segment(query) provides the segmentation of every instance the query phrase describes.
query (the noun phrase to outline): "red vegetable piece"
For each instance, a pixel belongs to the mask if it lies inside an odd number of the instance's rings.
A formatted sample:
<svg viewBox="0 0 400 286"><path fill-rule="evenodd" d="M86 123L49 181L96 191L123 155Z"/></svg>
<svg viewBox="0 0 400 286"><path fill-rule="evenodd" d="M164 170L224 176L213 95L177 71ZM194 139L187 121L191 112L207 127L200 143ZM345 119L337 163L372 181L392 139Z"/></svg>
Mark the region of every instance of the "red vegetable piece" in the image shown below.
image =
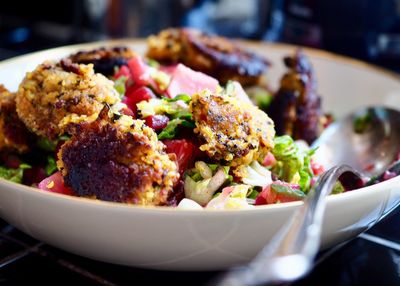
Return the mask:
<svg viewBox="0 0 400 286"><path fill-rule="evenodd" d="M15 169L19 168L19 167L22 162L17 156L10 154L2 154L2 158L1 158L5 167L13 169Z"/></svg>
<svg viewBox="0 0 400 286"><path fill-rule="evenodd" d="M73 190L69 188L64 185L62 176L60 172L57 172L52 175L51 176L46 178L38 184L39 189L46 191L63 194L68 195L74 195L74 194Z"/></svg>
<svg viewBox="0 0 400 286"><path fill-rule="evenodd" d="M31 167L33 168L26 169L24 170L23 177L23 183L30 186L39 183L47 177L47 175L45 169L41 167L35 166Z"/></svg>
<svg viewBox="0 0 400 286"><path fill-rule="evenodd" d="M122 66L121 66L114 76L114 78L118 79L119 78L123 76L128 77L126 78L130 78L131 77L131 73L128 67L124 65Z"/></svg>
<svg viewBox="0 0 400 286"><path fill-rule="evenodd" d="M175 154L177 158L177 161L180 174L182 175L193 162L195 157L197 147L191 142L185 139L173 139L171 140L164 140L163 142L166 146L166 152Z"/></svg>
<svg viewBox="0 0 400 286"><path fill-rule="evenodd" d="M134 82L135 86L146 86L150 84L151 83L149 70L150 68L144 61L140 56L134 56L129 60L128 65L132 78Z"/></svg>
<svg viewBox="0 0 400 286"><path fill-rule="evenodd" d="M137 108L136 104L140 102L145 100L147 101L152 98L156 98L156 97L154 93L150 88L146 87L141 87L137 88L134 86L132 86L127 89L125 96L125 98L123 101L135 114L137 110Z"/></svg>
<svg viewBox="0 0 400 286"><path fill-rule="evenodd" d="M172 73L171 81L167 89L167 95L171 98L173 98L179 94L186 94L191 95L207 88L208 89L213 92L216 92L218 85L218 81L212 77L200 72L195 71L189 68L182 64L178 64Z"/></svg>
<svg viewBox="0 0 400 286"><path fill-rule="evenodd" d="M276 159L272 153L270 152L268 152L268 153L265 157L263 161L263 165L267 167L271 167L275 165L276 163Z"/></svg>
<svg viewBox="0 0 400 286"><path fill-rule="evenodd" d="M145 118L146 125L155 130L159 130L164 129L167 125L169 121L169 119L167 116L163 115L152 115Z"/></svg>
<svg viewBox="0 0 400 286"><path fill-rule="evenodd" d="M320 164L313 161L311 161L311 168L314 175L317 176L323 173L325 170L324 166Z"/></svg>

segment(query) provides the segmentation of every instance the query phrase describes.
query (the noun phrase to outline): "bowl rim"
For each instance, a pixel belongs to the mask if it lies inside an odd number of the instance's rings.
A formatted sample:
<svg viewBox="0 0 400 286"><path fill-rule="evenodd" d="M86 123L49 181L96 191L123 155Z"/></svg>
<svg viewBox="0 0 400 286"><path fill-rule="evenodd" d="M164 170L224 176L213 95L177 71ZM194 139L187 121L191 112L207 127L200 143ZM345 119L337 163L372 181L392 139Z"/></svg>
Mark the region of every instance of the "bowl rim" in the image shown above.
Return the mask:
<svg viewBox="0 0 400 286"><path fill-rule="evenodd" d="M298 201L274 204L260 205L253 207L255 208L233 209L225 209L221 210L217 209L186 209L168 206L146 206L93 199L84 197L80 197L68 195L46 191L41 189L17 183L0 178L0 189L5 188L11 189L26 195L40 197L45 199L62 200L67 201L71 203L82 204L93 207L104 207L107 209L119 209L133 211L154 211L164 213L170 213L171 211L174 213L202 213L207 214L240 213L271 212L277 209L295 208L303 204L303 201ZM373 194L381 191L382 188L388 187L393 184L400 185L400 176L397 176L388 180L369 186L342 193L331 195L327 197L327 205L332 204L339 204L344 201L346 201L350 198L354 199L361 198L369 194Z"/></svg>
<svg viewBox="0 0 400 286"><path fill-rule="evenodd" d="M253 208L239 209L226 209L222 210L208 209L187 209L165 206L145 206L107 201L67 195L46 191L33 187L13 182L0 178L0 188L10 188L19 192L25 193L29 192L29 195L33 195L45 198L59 200L59 199L66 200L72 203L111 208L111 207L133 211L154 211L164 213L190 214L188 213L217 214L248 213L275 211L277 209L281 209L292 208L300 206L303 202L299 201L266 205L258 205ZM239 39L234 40L249 47L265 46L271 49L280 51L285 50L301 49L315 58L325 59L365 70L371 71L393 79L400 82L400 75L387 69L353 58L318 49L282 43L274 43L262 41L254 41ZM31 57L44 54L51 53L61 54L64 50L70 53L76 50L95 47L119 45L144 45L147 41L142 38L123 38L117 39L91 42L62 46L38 51L21 55L0 61L0 68L5 65ZM327 199L327 204L340 203L348 197L363 197L365 193L372 193L379 192L381 188L392 184L396 184L400 185L400 175L386 181L373 185L343 193L329 196Z"/></svg>

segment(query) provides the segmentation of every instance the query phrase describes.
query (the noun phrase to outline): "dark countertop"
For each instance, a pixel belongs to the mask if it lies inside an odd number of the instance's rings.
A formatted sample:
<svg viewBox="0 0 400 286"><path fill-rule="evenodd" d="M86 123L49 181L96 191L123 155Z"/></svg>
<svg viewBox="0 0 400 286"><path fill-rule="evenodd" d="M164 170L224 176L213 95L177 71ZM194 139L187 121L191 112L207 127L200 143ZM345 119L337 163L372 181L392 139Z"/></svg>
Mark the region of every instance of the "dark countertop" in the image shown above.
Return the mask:
<svg viewBox="0 0 400 286"><path fill-rule="evenodd" d="M157 285L163 283L174 285L204 285L213 280L219 273L215 272L178 272L156 271L116 265L95 261L68 253L40 242L26 235L4 221L0 221L0 285L133 285L141 280L149 285ZM320 254L314 269L306 278L288 285L296 286L311 285L335 285L350 286L383 285L388 286L400 285L400 207L399 207L370 230L356 238L346 243Z"/></svg>

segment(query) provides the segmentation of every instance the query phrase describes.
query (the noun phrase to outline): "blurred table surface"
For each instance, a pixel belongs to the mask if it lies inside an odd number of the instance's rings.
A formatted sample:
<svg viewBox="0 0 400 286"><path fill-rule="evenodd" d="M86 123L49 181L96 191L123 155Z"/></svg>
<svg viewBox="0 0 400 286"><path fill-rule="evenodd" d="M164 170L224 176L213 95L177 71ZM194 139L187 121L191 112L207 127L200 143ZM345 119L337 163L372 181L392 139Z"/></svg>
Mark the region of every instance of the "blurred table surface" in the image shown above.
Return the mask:
<svg viewBox="0 0 400 286"><path fill-rule="evenodd" d="M217 276L220 272L173 272L149 270L116 265L95 261L68 253L39 241L21 232L7 222L0 220L0 285L132 285L136 284L157 285L163 283L175 285L206 285ZM379 223L358 237L319 254L315 268L309 275L298 281L286 285L296 286L301 285L344 285L376 285L389 286L400 285L400 205ZM0 50L0 60L17 55L11 51Z"/></svg>

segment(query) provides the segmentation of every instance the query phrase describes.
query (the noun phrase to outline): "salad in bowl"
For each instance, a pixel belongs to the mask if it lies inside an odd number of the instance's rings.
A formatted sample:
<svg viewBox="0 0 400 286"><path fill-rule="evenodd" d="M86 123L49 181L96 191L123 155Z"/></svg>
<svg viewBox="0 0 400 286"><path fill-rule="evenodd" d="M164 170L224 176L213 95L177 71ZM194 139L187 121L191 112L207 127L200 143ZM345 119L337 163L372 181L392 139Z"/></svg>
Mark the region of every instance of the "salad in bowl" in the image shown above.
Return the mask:
<svg viewBox="0 0 400 286"><path fill-rule="evenodd" d="M110 47L78 52L58 61L47 60L26 74L15 94L2 87L1 92L1 177L20 183L36 186L42 190L101 200L140 205L222 209L251 208L257 205L281 203L303 199L323 169L312 157L314 151L307 146L316 139L330 119L321 112L321 99L317 93L315 76L308 58L300 51L283 59L288 71L283 76L278 90L274 93L265 82L265 73L270 64L268 60L224 38L205 34L191 29L169 29L149 38L147 56L143 57L127 47ZM336 193L345 190L338 183Z"/></svg>
<svg viewBox="0 0 400 286"><path fill-rule="evenodd" d="M339 117L364 105L383 105L398 106L400 82L396 77L359 62L319 51L277 44L236 42L186 29L172 29L151 37L147 41L130 39L56 48L0 62L0 78L2 82L0 106L0 176L6 180L0 179L0 217L35 238L70 252L97 260L139 267L169 270L216 270L247 262L254 257L292 215L324 169L313 150L309 146L332 120L327 112ZM399 204L399 176L381 183L348 192L338 182L335 191L342 193L328 197L324 225L321 236L323 249L353 237L375 223Z"/></svg>

